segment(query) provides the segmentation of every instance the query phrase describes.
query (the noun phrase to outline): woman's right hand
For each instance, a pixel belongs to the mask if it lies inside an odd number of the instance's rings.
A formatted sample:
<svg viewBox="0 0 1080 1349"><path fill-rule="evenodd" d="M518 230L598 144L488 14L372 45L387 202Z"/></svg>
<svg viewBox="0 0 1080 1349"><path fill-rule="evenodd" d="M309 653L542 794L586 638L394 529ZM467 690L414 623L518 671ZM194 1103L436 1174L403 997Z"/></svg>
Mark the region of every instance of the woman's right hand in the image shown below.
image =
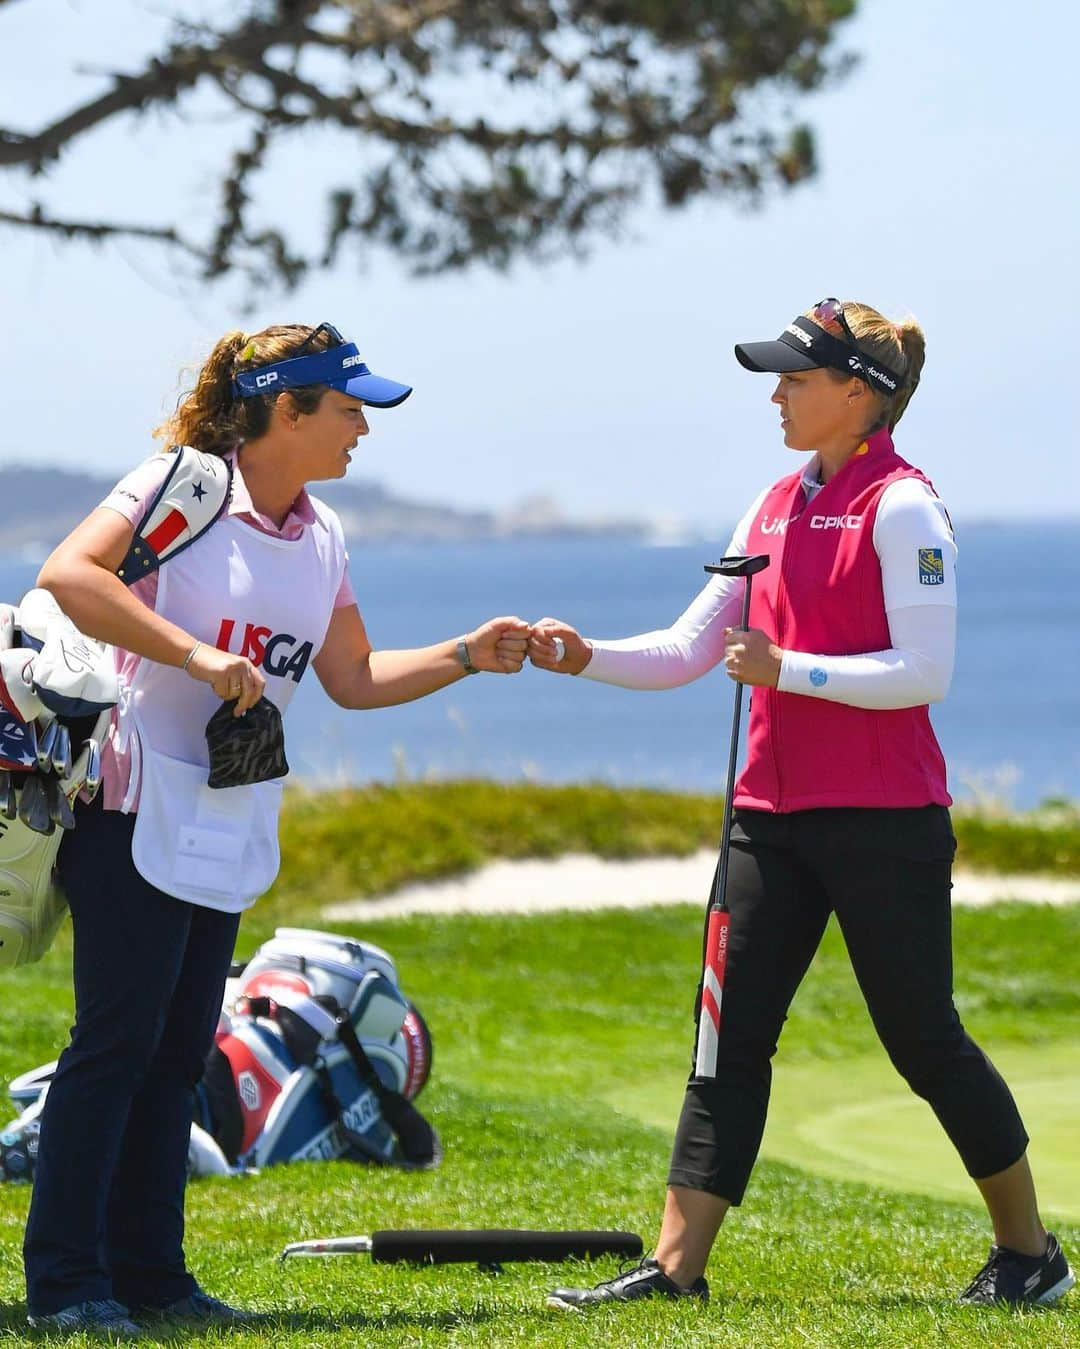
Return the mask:
<svg viewBox="0 0 1080 1349"><path fill-rule="evenodd" d="M232 654L205 643L198 646L187 667L187 673L194 679L210 684L214 692L225 701L238 699L234 715L241 716L264 696L265 678L247 657Z"/></svg>
<svg viewBox="0 0 1080 1349"><path fill-rule="evenodd" d="M592 655L591 645L571 626L555 618L546 617L533 624L528 650L530 662L536 667L558 673L577 675L588 665ZM563 653L560 660L556 640L562 643Z"/></svg>

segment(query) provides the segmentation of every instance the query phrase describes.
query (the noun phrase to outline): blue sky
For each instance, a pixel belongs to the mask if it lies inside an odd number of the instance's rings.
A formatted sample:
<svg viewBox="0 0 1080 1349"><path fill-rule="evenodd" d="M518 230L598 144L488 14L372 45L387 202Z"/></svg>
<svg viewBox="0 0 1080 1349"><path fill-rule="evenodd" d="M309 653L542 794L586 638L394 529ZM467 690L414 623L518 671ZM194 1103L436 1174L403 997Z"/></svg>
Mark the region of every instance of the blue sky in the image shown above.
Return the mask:
<svg viewBox="0 0 1080 1349"><path fill-rule="evenodd" d="M118 475L153 449L148 432L175 397L178 373L228 327L329 319L355 337L372 368L417 386L402 409L372 415L373 432L352 470L407 496L498 509L543 493L578 515L647 515L724 526L793 461L780 442L769 377L743 373L730 354L733 342L775 336L792 316L826 293L866 300L896 317L912 311L928 331L926 376L898 434L899 451L929 472L957 519L1080 515L1073 351L1079 350L1075 75L1080 9L1072 0L1035 0L1033 4L866 0L841 40L862 58L853 76L798 109L816 127L822 172L816 182L751 214L717 201L677 214L639 213L620 244L598 240L588 261L417 281L390 255L314 277L295 294L267 293L244 315L236 287L182 286L165 256L130 244L103 252L3 230L4 415L0 422L0 462L41 461ZM96 136L64 161L46 188L0 179L0 205L23 206L35 196L86 215L121 209L152 221L178 209L199 219L212 197L211 171L224 127L209 114L181 123L167 113ZM0 11L0 124L32 128L96 86L92 73L72 81L70 68L123 69L160 20L132 3L19 0ZM314 216L321 206L297 157L282 162L274 196L283 211ZM312 163L340 152L329 142L308 147Z"/></svg>

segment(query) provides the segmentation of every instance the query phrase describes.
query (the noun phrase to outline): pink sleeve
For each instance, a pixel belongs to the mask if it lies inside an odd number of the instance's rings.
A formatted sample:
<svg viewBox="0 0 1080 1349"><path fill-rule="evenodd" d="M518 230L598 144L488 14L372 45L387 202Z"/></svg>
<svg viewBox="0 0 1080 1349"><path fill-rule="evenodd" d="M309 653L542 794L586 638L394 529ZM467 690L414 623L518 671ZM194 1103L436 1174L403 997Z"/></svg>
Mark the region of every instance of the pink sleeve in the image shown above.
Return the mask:
<svg viewBox="0 0 1080 1349"><path fill-rule="evenodd" d="M171 455L158 453L148 458L122 478L99 505L114 510L126 518L133 526L137 526L153 496L161 486L174 461Z"/></svg>
<svg viewBox="0 0 1080 1349"><path fill-rule="evenodd" d="M346 565L340 585L333 606L335 610L357 604L357 600L350 579L348 569L348 558L346 554Z"/></svg>

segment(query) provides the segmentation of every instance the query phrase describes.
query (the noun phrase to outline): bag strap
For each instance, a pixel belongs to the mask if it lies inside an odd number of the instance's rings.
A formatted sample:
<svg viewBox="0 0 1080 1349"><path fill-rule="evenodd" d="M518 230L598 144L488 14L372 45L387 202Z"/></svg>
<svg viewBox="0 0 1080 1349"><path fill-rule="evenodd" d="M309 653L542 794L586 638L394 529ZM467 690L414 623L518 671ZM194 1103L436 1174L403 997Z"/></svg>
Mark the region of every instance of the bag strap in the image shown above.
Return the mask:
<svg viewBox="0 0 1080 1349"><path fill-rule="evenodd" d="M402 1094L386 1086L381 1079L359 1040L347 1011L339 1009L335 1016L338 1040L344 1045L361 1079L373 1092L384 1117L396 1135L407 1166L411 1169L431 1169L442 1161L442 1146L437 1132Z"/></svg>
<svg viewBox="0 0 1080 1349"><path fill-rule="evenodd" d="M154 572L165 562L195 543L223 515L231 495L233 472L232 464L217 456L206 454L189 446L179 446L173 452L175 460L137 527L128 551L116 573L127 586Z"/></svg>
<svg viewBox="0 0 1080 1349"><path fill-rule="evenodd" d="M329 999L319 1003L308 997L281 990L280 997L248 997L246 1011L253 1016L272 1017L274 1004L286 1007L319 1033L321 1039L338 1041L344 1046L361 1081L373 1094L383 1117L396 1136L402 1159L384 1157L346 1124L341 1104L331 1084L328 1069L316 1059L312 1064L332 1115L349 1143L365 1156L380 1163L402 1165L409 1169L431 1169L442 1161L441 1141L436 1131L407 1098L384 1083L359 1040L348 1012Z"/></svg>

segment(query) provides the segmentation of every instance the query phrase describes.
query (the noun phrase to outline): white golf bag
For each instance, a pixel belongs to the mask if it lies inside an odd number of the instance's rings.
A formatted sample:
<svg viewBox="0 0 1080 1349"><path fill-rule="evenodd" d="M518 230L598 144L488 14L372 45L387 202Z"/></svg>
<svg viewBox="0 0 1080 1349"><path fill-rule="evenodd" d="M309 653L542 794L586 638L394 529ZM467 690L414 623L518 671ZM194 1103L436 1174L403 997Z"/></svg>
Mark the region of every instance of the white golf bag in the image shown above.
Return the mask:
<svg viewBox="0 0 1080 1349"><path fill-rule="evenodd" d="M411 1102L428 1080L432 1059L432 1041L422 1016L401 991L393 959L381 948L356 939L304 929L280 928L228 981L219 1029L197 1092L189 1153L189 1175L224 1174L292 1161L346 1159L417 1169L434 1167L442 1159L439 1137ZM56 1061L14 1079L8 1091L21 1115L0 1134L0 1179L32 1179L37 1147L38 1118Z"/></svg>

